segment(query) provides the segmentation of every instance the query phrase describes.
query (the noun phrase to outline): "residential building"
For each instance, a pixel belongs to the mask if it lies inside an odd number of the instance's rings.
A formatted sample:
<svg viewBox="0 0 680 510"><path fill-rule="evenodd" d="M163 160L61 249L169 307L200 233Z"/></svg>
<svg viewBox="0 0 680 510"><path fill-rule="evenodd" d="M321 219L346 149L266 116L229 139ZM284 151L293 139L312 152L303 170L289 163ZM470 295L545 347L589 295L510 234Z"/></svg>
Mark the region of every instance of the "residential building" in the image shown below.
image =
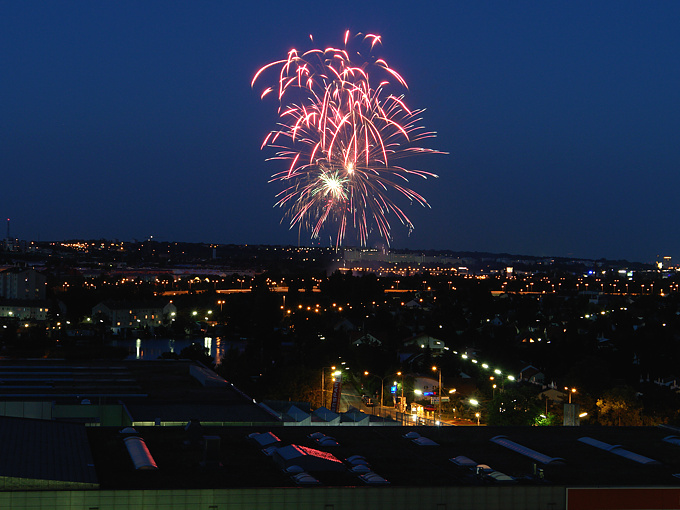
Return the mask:
<svg viewBox="0 0 680 510"><path fill-rule="evenodd" d="M46 279L45 275L33 269L14 268L10 268L0 272L0 298L24 300L45 300L46 296Z"/></svg>
<svg viewBox="0 0 680 510"><path fill-rule="evenodd" d="M92 309L93 321L104 320L115 334L119 334L122 330L133 329L147 329L152 330L158 326L167 325L178 310L171 300L151 300L149 301L105 301L98 304Z"/></svg>

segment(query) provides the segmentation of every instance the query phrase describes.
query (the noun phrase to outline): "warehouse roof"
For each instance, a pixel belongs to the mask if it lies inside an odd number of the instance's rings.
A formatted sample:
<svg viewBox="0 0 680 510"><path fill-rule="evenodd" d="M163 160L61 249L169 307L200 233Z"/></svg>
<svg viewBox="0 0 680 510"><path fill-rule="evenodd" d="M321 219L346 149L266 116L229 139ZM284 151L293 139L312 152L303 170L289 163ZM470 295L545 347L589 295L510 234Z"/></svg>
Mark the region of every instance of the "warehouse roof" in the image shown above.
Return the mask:
<svg viewBox="0 0 680 510"><path fill-rule="evenodd" d="M87 430L103 488L165 488L177 486L191 488L263 487L296 486L290 467L299 464L323 486L342 486L365 485L368 481L359 477L370 472L385 480L391 486L455 486L512 484L572 486L680 486L680 454L679 447L663 442L669 432L660 428L642 428L528 427L524 428L462 427L293 427L278 426L273 428L251 427L204 427L204 434L219 438L219 467L203 468L205 450L198 446L187 447L186 433L182 427L143 427L138 429L158 465L158 471L139 473L133 469L115 430L95 427ZM647 465L595 448L578 440L587 436L610 444L623 445L638 454L657 461L656 465ZM339 460L344 464L341 470L327 470L317 466L323 463L289 460L283 468L280 460L292 451ZM544 464L517 450L493 441L497 436L504 436L514 443L539 454L540 458L561 460ZM248 436L254 433L273 432L281 441L271 445L260 445ZM407 431L415 432L437 445L427 447L404 436ZM315 439L315 432L332 435L336 442L325 447ZM462 457L469 459L466 463L455 463L450 460ZM357 469L357 457L366 468Z"/></svg>

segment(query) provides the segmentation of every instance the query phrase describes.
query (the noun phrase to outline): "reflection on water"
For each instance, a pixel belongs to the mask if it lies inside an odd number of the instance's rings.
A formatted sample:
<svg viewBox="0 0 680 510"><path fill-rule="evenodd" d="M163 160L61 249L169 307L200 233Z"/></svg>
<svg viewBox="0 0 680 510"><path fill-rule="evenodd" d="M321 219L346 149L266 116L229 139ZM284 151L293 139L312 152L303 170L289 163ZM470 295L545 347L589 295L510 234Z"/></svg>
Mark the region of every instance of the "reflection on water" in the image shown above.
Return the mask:
<svg viewBox="0 0 680 510"><path fill-rule="evenodd" d="M206 337L202 339L180 339L182 340L153 338L154 339L115 339L110 342L112 346L128 348L128 355L126 359L138 359L151 360L160 358L163 352L167 352L180 354L183 349L190 346L193 343L201 344L208 349L209 355L219 362L230 347L230 342L226 341L219 337Z"/></svg>

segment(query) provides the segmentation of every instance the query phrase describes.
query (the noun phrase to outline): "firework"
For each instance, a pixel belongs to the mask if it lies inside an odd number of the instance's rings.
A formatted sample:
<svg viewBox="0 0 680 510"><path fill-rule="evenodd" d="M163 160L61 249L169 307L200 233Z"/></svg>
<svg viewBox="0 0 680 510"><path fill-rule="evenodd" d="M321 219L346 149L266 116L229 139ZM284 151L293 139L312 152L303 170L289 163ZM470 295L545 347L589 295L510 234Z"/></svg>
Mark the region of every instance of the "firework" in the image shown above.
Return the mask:
<svg viewBox="0 0 680 510"><path fill-rule="evenodd" d="M399 197L429 207L425 199L410 188L409 178L437 177L434 173L399 166L396 161L414 154L442 152L420 146L421 141L435 137L420 124L422 110L411 110L405 104L404 97L390 92L392 88L407 91L406 81L383 60L373 57L372 50L380 41L380 36L359 34L352 39L347 31L343 48L312 49L301 54L296 50L289 51L287 58L270 63L258 70L252 81L252 87L264 75L277 71L276 85L262 90L262 98L275 92L278 96L280 121L277 128L267 135L261 147L275 148L275 155L268 159L286 161L286 169L272 176L272 180L284 183L285 188L277 196L276 206L283 208L292 228L309 229L313 238L318 237L324 227L334 228L336 245L341 244L349 230L356 232L359 242L364 246L374 231L389 244L391 227L389 219L394 216L411 231L414 225L395 201ZM349 47L359 44L359 51Z"/></svg>

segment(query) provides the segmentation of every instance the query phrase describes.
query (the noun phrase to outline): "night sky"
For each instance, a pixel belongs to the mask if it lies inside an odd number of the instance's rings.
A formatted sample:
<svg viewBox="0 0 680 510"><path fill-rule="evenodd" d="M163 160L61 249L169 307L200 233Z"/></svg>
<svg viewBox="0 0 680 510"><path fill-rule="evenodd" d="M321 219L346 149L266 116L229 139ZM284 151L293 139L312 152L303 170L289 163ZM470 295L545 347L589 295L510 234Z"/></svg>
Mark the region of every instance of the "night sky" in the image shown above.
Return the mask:
<svg viewBox="0 0 680 510"><path fill-rule="evenodd" d="M418 159L417 166L440 176L437 180L415 180L412 187L428 199L431 209L400 202L416 227L411 234L394 221L392 247L653 261L658 254L680 259L677 221L680 184L680 1L597 1L297 2L149 1L85 1L33 2L0 2L0 216L11 218L12 236L41 241L81 238L136 239L247 244L298 244L298 235L272 206L282 185L267 182L284 165L265 161L273 152L260 150L261 141L276 122L276 100L260 100L261 86L251 90L250 80L260 66L284 57L288 50L341 45L345 30L382 35L382 45L374 51L404 76L410 87L405 100L412 108L425 108L422 123L439 134L430 146L450 153ZM373 236L368 245L382 244Z"/></svg>

